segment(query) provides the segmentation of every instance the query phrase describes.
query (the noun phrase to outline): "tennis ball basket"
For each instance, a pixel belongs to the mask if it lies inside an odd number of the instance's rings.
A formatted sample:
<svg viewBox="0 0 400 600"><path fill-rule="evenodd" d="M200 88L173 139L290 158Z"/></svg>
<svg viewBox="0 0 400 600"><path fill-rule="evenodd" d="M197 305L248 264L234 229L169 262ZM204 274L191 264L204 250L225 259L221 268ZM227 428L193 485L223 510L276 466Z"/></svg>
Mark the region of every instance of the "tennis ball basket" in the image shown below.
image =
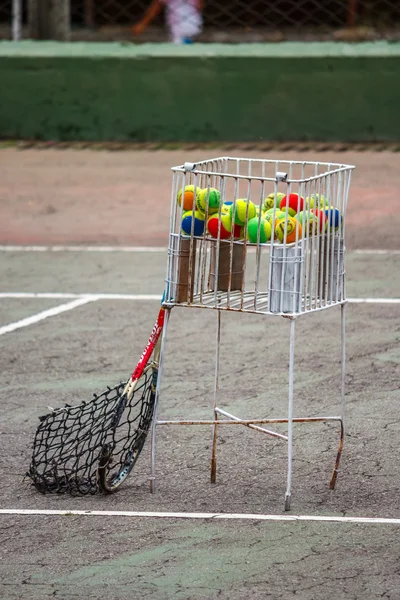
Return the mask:
<svg viewBox="0 0 400 600"><path fill-rule="evenodd" d="M336 420L340 427L339 446L329 487L334 488L343 444L344 424L345 323L346 292L345 285L345 243L346 211L353 166L333 163L222 157L174 167L172 180L170 226L166 281L163 302L168 314L173 307L212 309L217 312L217 340L214 391L214 419L207 421L162 421L157 417L158 391L152 433L152 468L151 483L154 490L155 433L158 425L182 425L205 424L214 426L211 465L211 482L216 480L217 429L224 424L244 425L288 442L288 460L285 510L290 509L293 450L293 423ZM283 419L242 419L217 406L221 312L226 311L284 317L290 322L288 392L288 411ZM294 382L294 336L296 319L305 314L328 309L337 306L341 306L341 415L328 417L293 418ZM287 423L287 434L283 435L266 428L266 423ZM162 339L159 383L161 379L164 340L168 321L166 317Z"/></svg>

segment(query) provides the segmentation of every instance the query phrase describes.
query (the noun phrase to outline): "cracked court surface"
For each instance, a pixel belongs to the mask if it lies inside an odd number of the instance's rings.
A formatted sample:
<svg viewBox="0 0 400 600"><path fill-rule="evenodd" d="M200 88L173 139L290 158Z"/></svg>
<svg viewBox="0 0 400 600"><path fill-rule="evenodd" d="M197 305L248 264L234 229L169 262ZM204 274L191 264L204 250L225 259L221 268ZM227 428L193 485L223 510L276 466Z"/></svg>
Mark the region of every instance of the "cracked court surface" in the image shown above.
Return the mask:
<svg viewBox="0 0 400 600"><path fill-rule="evenodd" d="M0 514L2 596L6 598L139 598L287 598L295 592L305 599L325 598L332 593L336 598L395 597L400 584L398 573L398 524L261 521L132 517L111 514L115 511L283 514L286 465L286 444L240 427L225 428L219 436L217 484L209 484L211 427L158 428L156 463L157 493L149 494L149 444L145 448L132 475L118 493L109 497L78 498L39 495L23 477L30 460L30 445L38 417L50 406L81 400L128 376L142 350L157 313L165 273L166 251L153 252L1 251L0 329L71 302L83 294L97 294L96 299L0 335L1 361L1 427L2 509L19 509L21 514ZM346 438L336 489L330 492L328 482L337 447L338 432L334 425L298 425L294 432L293 515L400 518L397 477L399 349L398 254L349 253L347 261L349 303L347 314ZM222 320L221 405L239 416L286 416L288 329L281 318L224 314ZM171 313L161 394L160 416L171 418L211 418L215 319L214 311L175 309ZM295 409L296 414L336 414L340 409L340 309L334 309L299 318L296 336ZM22 514L22 510L106 510L108 516Z"/></svg>
<svg viewBox="0 0 400 600"><path fill-rule="evenodd" d="M189 513L282 516L286 473L286 444L241 427L227 427L219 434L217 484L208 483L212 433L209 427L168 427L158 429L156 463L157 493L149 494L149 448L147 443L131 477L116 495L110 497L78 498L39 495L25 478L36 420L49 406L80 401L128 376L141 353L157 313L165 275L166 251L134 252L117 249L109 252L0 250L0 391L1 399L0 428L1 506L0 517L0 596L6 600L47 598L136 599L253 599L299 597L305 600L398 598L399 583L398 402L400 352L397 191L400 183L397 154L345 153L329 158L356 165L349 208L348 296L354 300L347 306L346 432L342 461L335 491L327 488L337 449L338 431L334 425L298 425L294 431L295 444L292 515L310 516L311 521L191 518ZM169 205L170 166L188 160L187 152L161 152L19 151L0 150L2 165L0 243L5 244L96 244L146 246L166 246ZM288 329L280 318L225 314L222 319L221 406L241 416L279 416L286 413ZM213 312L175 309L169 327L159 416L209 418L212 411L215 316ZM339 308L299 318L296 332L295 413L334 414L340 410L340 319ZM187 518L120 516L128 511L187 514ZM315 520L322 517L339 518L354 517L354 522ZM101 516L71 514L75 511L101 511ZM82 294L94 294L98 297L78 304ZM325 160L327 155L310 155L306 158Z"/></svg>

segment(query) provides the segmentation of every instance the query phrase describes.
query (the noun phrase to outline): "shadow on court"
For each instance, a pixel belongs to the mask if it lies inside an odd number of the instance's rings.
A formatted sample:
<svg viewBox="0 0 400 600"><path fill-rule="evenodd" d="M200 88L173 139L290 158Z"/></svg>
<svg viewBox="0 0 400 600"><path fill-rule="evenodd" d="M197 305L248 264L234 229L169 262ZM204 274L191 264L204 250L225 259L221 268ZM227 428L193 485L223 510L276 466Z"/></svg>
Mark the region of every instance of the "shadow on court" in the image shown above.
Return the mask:
<svg viewBox="0 0 400 600"><path fill-rule="evenodd" d="M399 550L398 525L379 524L178 519L0 514L1 582L2 598L79 598L115 599L288 598L294 595L306 599L395 598L400 585L398 569ZM38 416L63 403L77 403L128 377L143 349L158 311L159 301L113 300L103 298L0 336L1 362L1 505L3 509L132 511L283 514L287 444L240 426L221 427L218 440L216 485L209 482L212 427L161 427L157 428L156 494L149 493L150 452L148 442L132 474L117 495L92 497L42 496L23 478L30 462L30 449ZM399 304L381 303L349 303L347 309L346 432L342 462L335 491L327 488L339 441L337 425L295 425L292 514L400 518L398 442L399 420L397 413L400 352ZM167 253L2 252L0 270L3 293L41 293L162 294ZM222 314L220 406L242 418L287 417L288 322L284 319L252 315ZM168 333L160 401L160 418L212 418L216 312L174 308ZM340 308L299 318L296 331L295 416L340 415ZM350 253L347 262L349 298L400 298L396 254L373 255ZM0 297L0 328L67 302L68 298Z"/></svg>

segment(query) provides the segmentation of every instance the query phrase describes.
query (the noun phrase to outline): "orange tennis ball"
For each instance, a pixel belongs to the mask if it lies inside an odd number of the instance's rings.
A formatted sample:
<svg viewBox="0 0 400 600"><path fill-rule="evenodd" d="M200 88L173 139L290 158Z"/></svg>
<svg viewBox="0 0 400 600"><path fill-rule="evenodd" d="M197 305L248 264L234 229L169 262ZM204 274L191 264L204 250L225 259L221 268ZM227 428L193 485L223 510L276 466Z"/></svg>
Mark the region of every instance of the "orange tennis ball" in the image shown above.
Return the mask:
<svg viewBox="0 0 400 600"><path fill-rule="evenodd" d="M298 212L303 211L305 207L305 203L304 198L292 192L289 196L284 196L280 203L280 210L287 211L292 218Z"/></svg>
<svg viewBox="0 0 400 600"><path fill-rule="evenodd" d="M177 202L180 207L183 203L183 208L184 212L195 209L196 201L200 188L196 187L196 193L193 185L189 185L185 186L184 190L180 189L177 195Z"/></svg>
<svg viewBox="0 0 400 600"><path fill-rule="evenodd" d="M275 235L281 242L289 244L294 242L302 237L302 229L301 225L294 217L288 216L286 220L286 218L279 219L275 226Z"/></svg>

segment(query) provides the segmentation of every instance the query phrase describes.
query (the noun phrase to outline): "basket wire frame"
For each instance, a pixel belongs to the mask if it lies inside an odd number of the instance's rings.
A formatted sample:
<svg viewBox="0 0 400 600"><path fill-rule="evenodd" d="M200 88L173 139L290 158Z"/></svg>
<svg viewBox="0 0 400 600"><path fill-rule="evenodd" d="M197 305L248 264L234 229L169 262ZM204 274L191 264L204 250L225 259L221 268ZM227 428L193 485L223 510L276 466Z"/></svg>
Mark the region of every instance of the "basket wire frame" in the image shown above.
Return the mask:
<svg viewBox="0 0 400 600"><path fill-rule="evenodd" d="M216 481L217 464L216 453L219 427L223 425L241 425L287 442L287 478L284 509L289 511L291 502L293 447L293 423L335 421L340 425L338 450L329 486L334 489L343 446L345 395L345 312L346 304L345 273L345 233L347 204L353 166L335 163L269 160L221 157L196 163L189 163L173 168L169 241L164 301L168 316L173 307L213 309L217 313L214 387L213 420L163 420L158 417L159 391L168 318L164 324L154 418L152 426L151 461L151 490L155 491L155 466L156 428L160 425L214 425L211 462L211 483ZM290 324L289 344L288 400L287 415L279 418L247 419L231 414L219 406L219 364L221 337L221 315L227 311L285 317ZM339 415L294 417L295 323L300 316L327 309L340 305L341 321L341 406ZM194 235L195 219L191 220L191 232L184 233L181 228L184 207L177 203L178 191L189 185L194 186L194 191L214 188L219 191L223 202L246 199L246 215L242 232L236 236L233 225L228 239L222 239L220 225L216 238L211 237L206 225L209 217L209 206L205 205L204 228L201 235ZM259 208L256 217L260 226L264 201L270 193L297 194L298 209L302 198L309 200L304 205L302 227L297 217L291 238L288 242L290 216L287 211L282 223L283 239L278 238L276 202L271 215L271 239L261 244L259 227L256 242L250 242L246 231L251 202ZM287 434L278 433L265 425L283 423L287 424ZM222 216L221 203L217 215Z"/></svg>

